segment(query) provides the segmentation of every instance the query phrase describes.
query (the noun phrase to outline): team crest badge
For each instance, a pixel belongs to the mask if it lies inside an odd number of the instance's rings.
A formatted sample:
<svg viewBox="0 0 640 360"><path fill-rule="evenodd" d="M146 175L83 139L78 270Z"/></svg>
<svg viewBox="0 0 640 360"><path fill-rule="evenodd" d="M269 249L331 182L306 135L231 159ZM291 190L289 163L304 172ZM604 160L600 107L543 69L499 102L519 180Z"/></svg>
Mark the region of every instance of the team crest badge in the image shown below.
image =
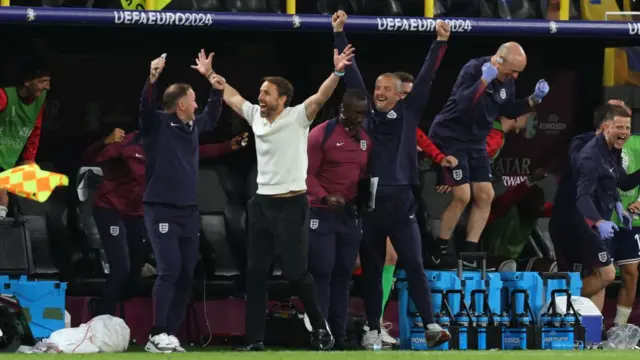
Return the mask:
<svg viewBox="0 0 640 360"><path fill-rule="evenodd" d="M502 100L506 99L506 91L503 87L503 89L501 89L499 94L500 94L501 99L504 99Z"/></svg>
<svg viewBox="0 0 640 360"><path fill-rule="evenodd" d="M110 234L113 236L118 236L119 234L119 227L117 226L111 226L110 229Z"/></svg>
<svg viewBox="0 0 640 360"><path fill-rule="evenodd" d="M160 223L158 226L159 232L163 234L167 233L169 229L169 224L167 223Z"/></svg>
<svg viewBox="0 0 640 360"><path fill-rule="evenodd" d="M367 147L367 142L365 140L361 140L360 142L360 146L363 151L366 151Z"/></svg>
<svg viewBox="0 0 640 360"><path fill-rule="evenodd" d="M317 229L317 228L319 224L319 220L315 219L312 219L310 222L310 228L313 229Z"/></svg>
<svg viewBox="0 0 640 360"><path fill-rule="evenodd" d="M598 254L598 258L600 262L606 262L608 258L608 256L607 252L601 252Z"/></svg>
<svg viewBox="0 0 640 360"><path fill-rule="evenodd" d="M456 170L454 170L452 174L454 179L457 181L462 179L462 170L458 169Z"/></svg>

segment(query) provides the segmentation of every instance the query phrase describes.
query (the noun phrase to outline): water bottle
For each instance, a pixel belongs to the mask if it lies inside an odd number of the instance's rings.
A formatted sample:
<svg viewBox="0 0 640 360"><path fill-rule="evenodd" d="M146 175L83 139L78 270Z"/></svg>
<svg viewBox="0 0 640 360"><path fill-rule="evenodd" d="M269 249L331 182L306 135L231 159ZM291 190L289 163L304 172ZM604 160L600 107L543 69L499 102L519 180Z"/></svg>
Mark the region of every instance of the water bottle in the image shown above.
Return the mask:
<svg viewBox="0 0 640 360"><path fill-rule="evenodd" d="M487 342L487 328L489 321L488 317L484 314L477 314L476 318L477 322L478 330L478 350L486 350Z"/></svg>

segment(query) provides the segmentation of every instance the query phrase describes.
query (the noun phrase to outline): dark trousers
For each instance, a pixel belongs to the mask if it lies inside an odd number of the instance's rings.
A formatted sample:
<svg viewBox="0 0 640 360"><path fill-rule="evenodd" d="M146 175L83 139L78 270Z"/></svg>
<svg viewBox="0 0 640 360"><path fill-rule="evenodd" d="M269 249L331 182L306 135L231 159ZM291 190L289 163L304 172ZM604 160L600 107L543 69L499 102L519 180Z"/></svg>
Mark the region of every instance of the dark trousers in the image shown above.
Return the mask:
<svg viewBox="0 0 640 360"><path fill-rule="evenodd" d="M198 209L194 207L175 207L166 205L145 203L144 208L144 218L156 261L158 274L153 289L154 315L154 327L152 331L152 335L163 332L174 335L182 323L191 294L191 287L194 270L198 260L200 219Z"/></svg>
<svg viewBox="0 0 640 360"><path fill-rule="evenodd" d="M364 298L367 321L370 328L378 330L382 309L382 272L385 260L386 248L386 238L390 237L392 244L398 255L398 259L407 274L410 296L413 300L425 324L433 323L433 310L429 285L424 271L422 255L421 239L416 218L416 203L410 186L382 186L377 189L374 210L366 213L363 219L363 238L360 252L365 288Z"/></svg>
<svg viewBox="0 0 640 360"><path fill-rule="evenodd" d="M305 194L289 197L276 198L257 194L248 203L249 219L248 262L247 275L246 322L247 343L251 344L263 341L266 323L266 318L265 314L268 302L267 285L271 263L278 247L283 263L283 275L289 282L301 301L313 328L323 328L326 324L316 301L313 276L307 271L308 239L308 202Z"/></svg>
<svg viewBox="0 0 640 360"><path fill-rule="evenodd" d="M349 306L349 285L356 262L359 250L362 235L358 219L353 213L345 210L334 210L326 208L310 208L309 251L308 259L309 271L314 279L318 304L324 316L329 322L333 335L337 338L345 338L346 330Z"/></svg>
<svg viewBox="0 0 640 360"><path fill-rule="evenodd" d="M126 291L135 289L142 269L144 252L144 222L142 217L130 218L123 218L117 210L94 206L93 215L109 265L110 271L103 289L102 294L96 305L95 315L115 315L117 303L123 299Z"/></svg>

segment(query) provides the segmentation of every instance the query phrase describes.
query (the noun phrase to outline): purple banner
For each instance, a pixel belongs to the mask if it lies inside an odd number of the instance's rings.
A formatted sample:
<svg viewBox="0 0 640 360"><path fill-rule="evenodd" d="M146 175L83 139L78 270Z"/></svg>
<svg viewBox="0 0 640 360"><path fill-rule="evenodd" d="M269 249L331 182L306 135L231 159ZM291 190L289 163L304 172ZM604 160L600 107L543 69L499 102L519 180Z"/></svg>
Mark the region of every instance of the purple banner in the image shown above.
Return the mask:
<svg viewBox="0 0 640 360"><path fill-rule="evenodd" d="M139 11L75 8L46 8L0 7L0 23L57 24L87 26L93 25L104 26L175 27L263 30L322 31L331 31L330 17L322 15L295 15L252 13L225 13L170 11ZM586 37L609 38L633 38L640 37L640 22L559 21L537 20L515 20L456 18L442 18L450 23L453 32L461 34L499 36L507 34L513 36ZM394 17L350 16L345 30L349 32L370 33L433 34L435 29L435 19L419 17Z"/></svg>

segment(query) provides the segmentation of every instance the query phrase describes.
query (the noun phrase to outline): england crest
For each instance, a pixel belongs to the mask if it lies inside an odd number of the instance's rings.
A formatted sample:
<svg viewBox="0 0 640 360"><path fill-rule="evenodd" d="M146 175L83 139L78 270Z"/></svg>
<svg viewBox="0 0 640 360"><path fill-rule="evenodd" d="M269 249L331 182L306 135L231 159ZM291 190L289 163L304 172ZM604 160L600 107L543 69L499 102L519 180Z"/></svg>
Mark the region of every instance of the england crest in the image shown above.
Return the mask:
<svg viewBox="0 0 640 360"><path fill-rule="evenodd" d="M500 95L501 99L504 99L502 100L506 99L506 91L504 88L500 90Z"/></svg>
<svg viewBox="0 0 640 360"><path fill-rule="evenodd" d="M365 140L361 140L360 142L360 146L363 151L366 151L367 147L367 142Z"/></svg>
<svg viewBox="0 0 640 360"><path fill-rule="evenodd" d="M319 224L319 220L315 219L312 219L310 222L310 228L313 229L317 229L317 228Z"/></svg>
<svg viewBox="0 0 640 360"><path fill-rule="evenodd" d="M169 228L169 224L167 223L159 223L158 228L160 233L164 234L168 232Z"/></svg>
<svg viewBox="0 0 640 360"><path fill-rule="evenodd" d="M454 179L457 180L461 180L462 178L462 170L458 169L456 170L454 170L452 174Z"/></svg>
<svg viewBox="0 0 640 360"><path fill-rule="evenodd" d="M110 229L110 234L113 236L118 236L119 234L119 227L117 226L111 226Z"/></svg>
<svg viewBox="0 0 640 360"><path fill-rule="evenodd" d="M606 262L608 259L608 253L606 252L601 252L598 254L598 258L600 262Z"/></svg>

